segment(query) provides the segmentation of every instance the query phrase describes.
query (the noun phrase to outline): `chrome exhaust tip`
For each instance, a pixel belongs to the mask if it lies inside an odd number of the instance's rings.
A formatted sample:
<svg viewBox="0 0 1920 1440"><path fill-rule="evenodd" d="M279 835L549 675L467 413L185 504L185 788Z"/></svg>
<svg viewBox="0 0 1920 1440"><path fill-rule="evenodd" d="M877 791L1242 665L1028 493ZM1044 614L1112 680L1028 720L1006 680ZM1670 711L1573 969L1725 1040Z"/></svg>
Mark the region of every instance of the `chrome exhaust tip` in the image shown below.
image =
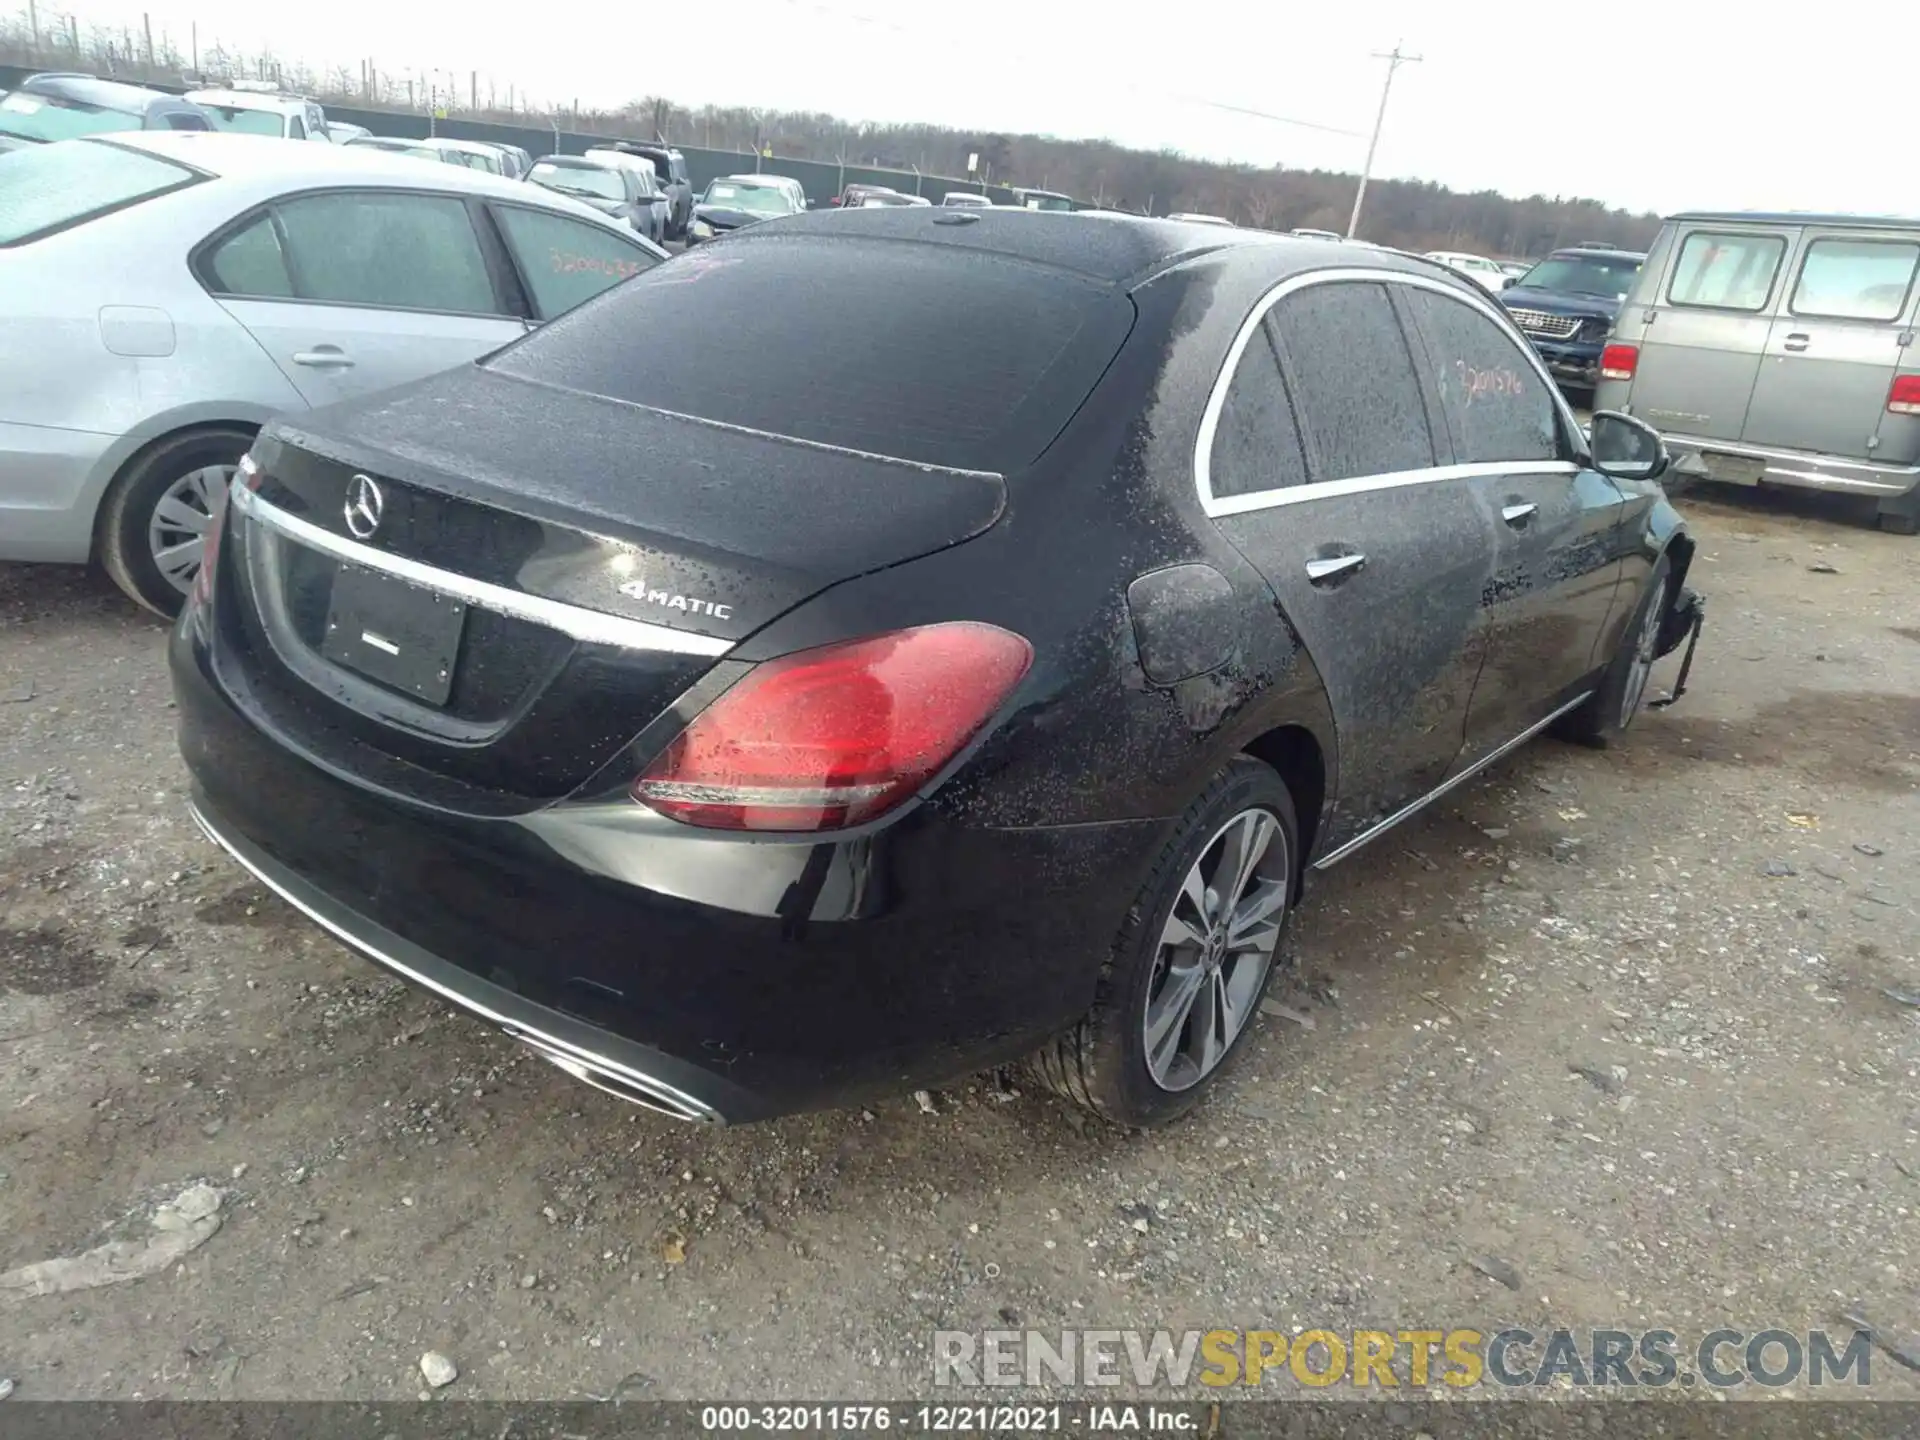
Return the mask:
<svg viewBox="0 0 1920 1440"><path fill-rule="evenodd" d="M717 1114L636 1072L611 1069L588 1058L556 1047L521 1030L501 1026L505 1033L575 1080L635 1106L672 1119L696 1124L717 1125L723 1122Z"/></svg>

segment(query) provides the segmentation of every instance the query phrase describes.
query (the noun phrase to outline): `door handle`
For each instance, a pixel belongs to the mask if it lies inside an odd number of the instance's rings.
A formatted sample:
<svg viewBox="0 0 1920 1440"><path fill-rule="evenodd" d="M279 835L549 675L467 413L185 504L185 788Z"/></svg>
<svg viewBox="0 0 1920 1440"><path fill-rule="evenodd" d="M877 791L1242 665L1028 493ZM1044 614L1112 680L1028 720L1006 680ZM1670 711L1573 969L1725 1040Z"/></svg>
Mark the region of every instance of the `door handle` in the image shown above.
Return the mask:
<svg viewBox="0 0 1920 1440"><path fill-rule="evenodd" d="M321 345L312 350L297 352L291 357L295 364L311 368L352 368L355 361L337 346Z"/></svg>
<svg viewBox="0 0 1920 1440"><path fill-rule="evenodd" d="M1782 347L1787 351L1794 352L1801 352L1809 349L1810 337L1804 333L1792 333L1787 336Z"/></svg>
<svg viewBox="0 0 1920 1440"><path fill-rule="evenodd" d="M1508 525L1516 529L1525 527L1537 512L1538 504L1527 502L1507 503L1502 510L1502 519Z"/></svg>
<svg viewBox="0 0 1920 1440"><path fill-rule="evenodd" d="M1366 564L1366 555L1358 552L1350 552L1335 556L1310 558L1306 564L1307 575L1310 583L1316 586L1326 586L1334 584L1359 571Z"/></svg>

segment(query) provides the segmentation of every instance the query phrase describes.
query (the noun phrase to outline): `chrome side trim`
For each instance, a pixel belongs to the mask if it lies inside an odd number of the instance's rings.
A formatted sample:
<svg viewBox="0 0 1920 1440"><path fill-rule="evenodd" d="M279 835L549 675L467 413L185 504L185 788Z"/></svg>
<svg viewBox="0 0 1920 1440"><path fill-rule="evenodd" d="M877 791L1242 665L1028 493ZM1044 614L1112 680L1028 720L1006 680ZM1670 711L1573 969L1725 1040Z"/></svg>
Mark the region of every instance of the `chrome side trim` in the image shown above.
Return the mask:
<svg viewBox="0 0 1920 1440"><path fill-rule="evenodd" d="M203 833L259 882L347 946L447 1002L495 1026L578 1079L633 1103L644 1103L595 1077L603 1076L644 1096L646 1105L674 1118L708 1124L721 1124L721 1117L704 1103L667 1084L608 1057L581 1048L502 1015L415 970L319 913L259 868L212 823L197 803L188 802L189 813Z"/></svg>
<svg viewBox="0 0 1920 1440"><path fill-rule="evenodd" d="M1526 463L1480 463L1456 465L1357 477L1203 501L1208 516L1218 518L1333 497L1454 480L1486 477L1577 474L1580 467L1570 461L1546 461Z"/></svg>
<svg viewBox="0 0 1920 1440"><path fill-rule="evenodd" d="M1377 823L1338 849L1314 862L1312 869L1326 870L1361 848L1377 837L1473 777L1544 730L1554 722L1586 701L1593 692L1588 691L1567 702L1539 721L1418 799Z"/></svg>
<svg viewBox="0 0 1920 1440"><path fill-rule="evenodd" d="M1454 479L1505 475L1576 474L1581 466L1566 460L1448 465L1329 481L1228 497L1214 497L1211 486L1211 452L1228 389L1244 352L1269 310L1286 297L1312 285L1356 281L1404 285L1441 294L1476 310L1502 330L1545 387L1568 433L1583 433L1538 354L1496 302L1461 290L1436 278L1386 269L1343 267L1299 273L1277 283L1262 296L1240 326L1210 390L1196 441L1193 466L1197 495L1204 513L1214 518L1337 496Z"/></svg>
<svg viewBox="0 0 1920 1440"><path fill-rule="evenodd" d="M733 648L733 641L681 631L653 623L595 611L450 572L337 535L268 502L256 492L236 483L230 491L231 503L248 518L292 540L343 561L393 575L409 583L456 598L472 606L557 630L579 641L635 650L718 657Z"/></svg>

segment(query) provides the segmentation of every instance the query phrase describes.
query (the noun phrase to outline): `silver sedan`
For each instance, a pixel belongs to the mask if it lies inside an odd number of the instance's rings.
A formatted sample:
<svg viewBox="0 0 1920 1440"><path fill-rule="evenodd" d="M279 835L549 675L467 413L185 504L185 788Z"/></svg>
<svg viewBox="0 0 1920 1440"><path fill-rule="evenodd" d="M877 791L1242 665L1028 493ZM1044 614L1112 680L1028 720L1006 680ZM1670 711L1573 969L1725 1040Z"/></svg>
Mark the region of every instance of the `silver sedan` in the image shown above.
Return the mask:
<svg viewBox="0 0 1920 1440"><path fill-rule="evenodd" d="M201 541L237 463L264 420L424 377L478 358L665 257L665 252L586 206L528 185L453 166L429 166L358 146L293 146L244 135L151 132L58 142L0 155L0 561L99 562L131 597L163 615L176 611L199 571Z"/></svg>

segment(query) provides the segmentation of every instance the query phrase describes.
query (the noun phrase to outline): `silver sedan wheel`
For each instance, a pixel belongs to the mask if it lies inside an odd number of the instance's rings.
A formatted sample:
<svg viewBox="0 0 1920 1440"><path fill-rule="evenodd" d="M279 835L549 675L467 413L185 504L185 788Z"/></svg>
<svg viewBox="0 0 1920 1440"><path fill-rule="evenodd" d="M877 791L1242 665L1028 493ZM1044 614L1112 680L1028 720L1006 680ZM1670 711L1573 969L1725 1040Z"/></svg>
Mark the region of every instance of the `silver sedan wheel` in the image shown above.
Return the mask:
<svg viewBox="0 0 1920 1440"><path fill-rule="evenodd" d="M1622 731L1629 727L1641 707L1655 661L1668 582L1663 576L1655 590L1638 632L1632 641L1634 648L1622 698L1619 726Z"/></svg>
<svg viewBox="0 0 1920 1440"><path fill-rule="evenodd" d="M1249 1020L1274 955L1287 902L1292 866L1280 820L1269 810L1253 807L1233 817L1216 832L1186 876L1163 926L1149 983L1144 1016L1145 1055L1151 1077L1163 1090L1180 1091L1193 1087L1215 1071Z"/></svg>
<svg viewBox="0 0 1920 1440"><path fill-rule="evenodd" d="M154 508L148 527L149 554L161 576L183 595L188 594L200 568L204 538L219 500L236 472L234 465L207 465L181 476L164 492Z"/></svg>

